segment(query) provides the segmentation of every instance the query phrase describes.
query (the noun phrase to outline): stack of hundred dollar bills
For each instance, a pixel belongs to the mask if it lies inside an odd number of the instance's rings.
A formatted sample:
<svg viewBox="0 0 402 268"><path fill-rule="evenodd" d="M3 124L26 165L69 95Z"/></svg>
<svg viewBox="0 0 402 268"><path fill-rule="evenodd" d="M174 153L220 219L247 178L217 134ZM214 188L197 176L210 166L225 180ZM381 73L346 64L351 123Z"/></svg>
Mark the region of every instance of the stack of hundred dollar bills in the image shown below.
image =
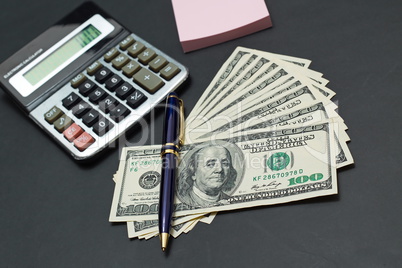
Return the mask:
<svg viewBox="0 0 402 268"><path fill-rule="evenodd" d="M186 119L186 128L185 143L181 150L180 161L177 172L173 227L170 234L175 237L190 231L198 222L211 223L217 212L283 203L321 196L337 194L337 169L353 163L352 157L347 145L349 138L346 133L347 127L337 112L337 105L330 99L336 94L326 86L329 80L324 79L321 73L309 69L310 60L270 53L242 47L238 47L222 66L193 109ZM123 148L118 170L114 177L115 188L109 220L113 222L127 222L129 236L148 239L158 234L158 210L161 164L161 145L151 145Z"/></svg>

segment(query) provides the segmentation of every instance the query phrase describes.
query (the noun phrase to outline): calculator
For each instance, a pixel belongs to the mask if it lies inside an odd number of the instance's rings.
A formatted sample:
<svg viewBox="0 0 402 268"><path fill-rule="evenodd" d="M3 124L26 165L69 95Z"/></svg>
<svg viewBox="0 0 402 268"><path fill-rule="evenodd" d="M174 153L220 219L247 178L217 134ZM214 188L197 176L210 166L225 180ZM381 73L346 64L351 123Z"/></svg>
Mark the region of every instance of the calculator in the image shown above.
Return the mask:
<svg viewBox="0 0 402 268"><path fill-rule="evenodd" d="M30 117L76 159L80 160L89 159L103 150L148 113L172 91L185 81L188 76L187 68L123 26L92 2L86 2L25 46L0 65L0 85Z"/></svg>

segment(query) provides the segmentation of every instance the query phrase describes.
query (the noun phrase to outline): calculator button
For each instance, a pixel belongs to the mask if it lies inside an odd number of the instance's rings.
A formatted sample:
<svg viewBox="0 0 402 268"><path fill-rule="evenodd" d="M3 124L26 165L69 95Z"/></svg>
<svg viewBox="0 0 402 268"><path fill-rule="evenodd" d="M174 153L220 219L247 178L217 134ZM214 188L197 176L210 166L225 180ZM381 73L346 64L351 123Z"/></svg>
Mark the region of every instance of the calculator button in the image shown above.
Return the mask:
<svg viewBox="0 0 402 268"><path fill-rule="evenodd" d="M83 74L81 73L79 74L71 80L71 85L73 88L77 88L81 83L87 79L87 77Z"/></svg>
<svg viewBox="0 0 402 268"><path fill-rule="evenodd" d="M112 61L112 66L118 70L119 70L130 61L129 57L127 55L123 54L119 54L119 55L115 57Z"/></svg>
<svg viewBox="0 0 402 268"><path fill-rule="evenodd" d="M81 99L78 95L73 92L72 93L62 100L63 106L67 108L68 109L70 109L76 104L80 101L81 101Z"/></svg>
<svg viewBox="0 0 402 268"><path fill-rule="evenodd" d="M94 75L96 72L97 71L102 67L104 66L98 61L96 61L90 65L86 70L89 75Z"/></svg>
<svg viewBox="0 0 402 268"><path fill-rule="evenodd" d="M145 49L145 45L142 43L138 41L136 42L127 49L128 54L133 57L136 57L139 53Z"/></svg>
<svg viewBox="0 0 402 268"><path fill-rule="evenodd" d="M134 75L134 73L141 69L141 66L135 61L130 61L129 63L125 65L122 69L123 74L130 78Z"/></svg>
<svg viewBox="0 0 402 268"><path fill-rule="evenodd" d="M115 74L105 82L105 87L110 90L112 91L116 90L114 89L119 86L122 82L123 81L121 77Z"/></svg>
<svg viewBox="0 0 402 268"><path fill-rule="evenodd" d="M83 133L83 129L75 123L74 123L66 129L63 133L64 137L71 142Z"/></svg>
<svg viewBox="0 0 402 268"><path fill-rule="evenodd" d="M137 90L127 98L127 103L130 107L134 109L140 106L147 98L143 93L138 90Z"/></svg>
<svg viewBox="0 0 402 268"><path fill-rule="evenodd" d="M123 84L116 89L116 96L123 100L126 99L127 96L132 93L134 89L129 83L125 82Z"/></svg>
<svg viewBox="0 0 402 268"><path fill-rule="evenodd" d="M64 114L58 107L54 106L49 111L44 114L45 120L50 124L51 124L55 121L61 116Z"/></svg>
<svg viewBox="0 0 402 268"><path fill-rule="evenodd" d="M104 59L106 62L110 62L111 61L120 53L118 49L114 48L110 49L104 56Z"/></svg>
<svg viewBox="0 0 402 268"><path fill-rule="evenodd" d="M165 66L168 62L165 58L161 56L157 56L157 57L150 62L149 61L149 66L151 70L155 72L159 72L161 68Z"/></svg>
<svg viewBox="0 0 402 268"><path fill-rule="evenodd" d="M87 103L83 101L82 101L75 106L72 109L73 114L77 117L80 118L88 111L91 109L91 106Z"/></svg>
<svg viewBox="0 0 402 268"><path fill-rule="evenodd" d="M91 135L86 132L84 132L74 140L74 145L78 150L83 151L89 147L89 146L95 142L95 140Z"/></svg>
<svg viewBox="0 0 402 268"><path fill-rule="evenodd" d="M78 87L80 93L84 96L88 96L93 90L97 88L97 85L96 87L95 83L88 79L87 81L86 81Z"/></svg>
<svg viewBox="0 0 402 268"><path fill-rule="evenodd" d="M143 68L133 76L134 81L150 93L152 94L154 93L160 88L164 85L164 82L156 75L148 70Z"/></svg>
<svg viewBox="0 0 402 268"><path fill-rule="evenodd" d="M139 54L138 55L138 60L143 64L148 64L155 56L156 58L156 52L153 50L149 48L148 48Z"/></svg>
<svg viewBox="0 0 402 268"><path fill-rule="evenodd" d="M64 115L62 116L54 122L54 126L57 131L61 133L66 129L73 123L74 123L72 119L66 115Z"/></svg>
<svg viewBox="0 0 402 268"><path fill-rule="evenodd" d="M100 100L101 100L107 96L107 93L103 90L99 88L98 88L91 93L90 93L88 97L91 102L97 104L98 104Z"/></svg>
<svg viewBox="0 0 402 268"><path fill-rule="evenodd" d="M130 45L134 43L135 39L134 41L134 38L130 35L126 37L119 45L122 50L126 50Z"/></svg>
<svg viewBox="0 0 402 268"><path fill-rule="evenodd" d="M99 112L93 109L90 110L90 111L85 114L82 118L83 123L87 126L90 127L96 122L99 116Z"/></svg>
<svg viewBox="0 0 402 268"><path fill-rule="evenodd" d="M106 113L107 113L114 108L115 108L115 104L117 103L117 100L113 98L113 97L109 95L104 99L99 102L99 106L102 111Z"/></svg>
<svg viewBox="0 0 402 268"><path fill-rule="evenodd" d="M110 111L110 115L112 119L116 122L120 122L122 120L129 114L130 114L130 110L127 108L122 104L118 104L114 109Z"/></svg>
<svg viewBox="0 0 402 268"><path fill-rule="evenodd" d="M95 78L99 83L103 83L113 74L108 68L104 67L103 67L95 73Z"/></svg>
<svg viewBox="0 0 402 268"><path fill-rule="evenodd" d="M160 72L160 74L164 79L169 80L170 80L177 74L181 71L175 64L171 63L168 64L168 65L163 68Z"/></svg>
<svg viewBox="0 0 402 268"><path fill-rule="evenodd" d="M93 125L93 130L98 136L102 136L112 128L113 128L113 124L108 120L106 118L102 117L100 120Z"/></svg>

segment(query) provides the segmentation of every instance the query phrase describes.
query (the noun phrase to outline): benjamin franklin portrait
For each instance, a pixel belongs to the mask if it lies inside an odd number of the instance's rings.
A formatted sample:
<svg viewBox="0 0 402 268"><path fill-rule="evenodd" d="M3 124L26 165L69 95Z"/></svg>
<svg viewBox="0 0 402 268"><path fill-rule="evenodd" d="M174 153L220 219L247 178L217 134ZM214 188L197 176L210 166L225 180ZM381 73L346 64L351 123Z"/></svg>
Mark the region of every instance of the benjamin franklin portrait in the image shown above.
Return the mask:
<svg viewBox="0 0 402 268"><path fill-rule="evenodd" d="M177 184L177 190L178 198L184 203L193 207L208 207L218 205L224 203L230 196L240 182L242 171L237 164L237 171L234 165L234 154L243 159L241 150L234 144L228 144L224 145L208 143L204 143L191 149L185 156L181 162L179 168L179 174Z"/></svg>

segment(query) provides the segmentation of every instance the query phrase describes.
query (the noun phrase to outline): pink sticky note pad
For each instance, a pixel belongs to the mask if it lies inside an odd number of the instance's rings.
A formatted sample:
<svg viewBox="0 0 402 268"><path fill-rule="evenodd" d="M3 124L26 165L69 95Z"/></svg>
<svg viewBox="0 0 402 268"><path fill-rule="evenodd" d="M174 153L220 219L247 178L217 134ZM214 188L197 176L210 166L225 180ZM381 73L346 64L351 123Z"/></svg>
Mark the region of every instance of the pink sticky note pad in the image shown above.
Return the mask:
<svg viewBox="0 0 402 268"><path fill-rule="evenodd" d="M188 52L230 40L262 30L272 26L271 19L264 0L172 0L175 17L179 36L184 52Z"/></svg>

